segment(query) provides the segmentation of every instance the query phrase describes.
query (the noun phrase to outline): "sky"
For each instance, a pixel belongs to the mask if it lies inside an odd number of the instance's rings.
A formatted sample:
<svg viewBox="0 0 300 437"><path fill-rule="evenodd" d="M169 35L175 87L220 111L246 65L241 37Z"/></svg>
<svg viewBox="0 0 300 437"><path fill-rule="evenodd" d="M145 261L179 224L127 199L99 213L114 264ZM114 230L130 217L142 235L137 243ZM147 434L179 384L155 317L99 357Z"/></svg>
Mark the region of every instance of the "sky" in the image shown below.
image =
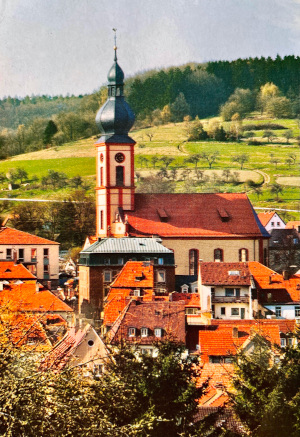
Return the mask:
<svg viewBox="0 0 300 437"><path fill-rule="evenodd" d="M118 61L127 76L150 69L182 65L189 62L204 62L214 60L231 60L248 57L300 55L300 0L0 0L0 99L5 96L48 95L84 94L93 92L106 83L107 73L113 61L114 32L113 27L117 29Z"/></svg>

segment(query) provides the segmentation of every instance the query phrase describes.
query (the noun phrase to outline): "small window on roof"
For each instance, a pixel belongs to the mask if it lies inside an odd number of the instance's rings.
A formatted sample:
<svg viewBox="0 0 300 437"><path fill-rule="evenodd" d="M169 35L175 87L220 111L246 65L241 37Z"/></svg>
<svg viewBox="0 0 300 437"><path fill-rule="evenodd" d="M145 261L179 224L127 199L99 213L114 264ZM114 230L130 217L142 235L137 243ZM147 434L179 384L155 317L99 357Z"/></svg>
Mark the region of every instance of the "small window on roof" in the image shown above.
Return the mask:
<svg viewBox="0 0 300 437"><path fill-rule="evenodd" d="M129 328L128 329L128 336L130 337L134 337L136 334L136 328L131 327Z"/></svg>
<svg viewBox="0 0 300 437"><path fill-rule="evenodd" d="M156 328L155 327L154 332L155 337L159 338L162 337L162 328Z"/></svg>
<svg viewBox="0 0 300 437"><path fill-rule="evenodd" d="M148 328L141 328L141 337L147 337L148 335Z"/></svg>
<svg viewBox="0 0 300 437"><path fill-rule="evenodd" d="M221 207L216 209L218 210L218 212L222 222L228 222L230 219L230 217L228 213L225 209L226 208Z"/></svg>

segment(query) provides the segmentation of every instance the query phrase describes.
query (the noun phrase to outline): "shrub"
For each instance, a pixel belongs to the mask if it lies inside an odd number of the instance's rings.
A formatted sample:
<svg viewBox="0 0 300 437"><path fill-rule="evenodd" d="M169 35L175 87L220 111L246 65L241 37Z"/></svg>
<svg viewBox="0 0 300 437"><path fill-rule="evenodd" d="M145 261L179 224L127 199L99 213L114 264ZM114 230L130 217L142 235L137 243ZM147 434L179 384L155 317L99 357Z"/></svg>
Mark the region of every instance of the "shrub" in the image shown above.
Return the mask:
<svg viewBox="0 0 300 437"><path fill-rule="evenodd" d="M288 129L288 128L282 125L274 123L265 123L263 124L248 124L243 127L243 131L262 130L266 130L270 129L275 130L279 130Z"/></svg>
<svg viewBox="0 0 300 437"><path fill-rule="evenodd" d="M251 140L246 143L249 145L257 146L264 145L265 145L265 143L257 140Z"/></svg>

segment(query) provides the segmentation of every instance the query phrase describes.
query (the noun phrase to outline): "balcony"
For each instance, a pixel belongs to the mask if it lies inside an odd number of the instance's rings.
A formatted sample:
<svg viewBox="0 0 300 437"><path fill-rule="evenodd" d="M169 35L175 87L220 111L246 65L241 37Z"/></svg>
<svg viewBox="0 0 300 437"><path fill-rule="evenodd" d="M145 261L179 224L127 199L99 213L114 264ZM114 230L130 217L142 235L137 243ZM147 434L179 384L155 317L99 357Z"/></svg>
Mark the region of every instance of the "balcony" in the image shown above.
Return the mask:
<svg viewBox="0 0 300 437"><path fill-rule="evenodd" d="M212 297L212 302L213 304L220 303L248 303L249 301L249 295L239 296L241 297L233 296L228 297L224 296L216 296Z"/></svg>

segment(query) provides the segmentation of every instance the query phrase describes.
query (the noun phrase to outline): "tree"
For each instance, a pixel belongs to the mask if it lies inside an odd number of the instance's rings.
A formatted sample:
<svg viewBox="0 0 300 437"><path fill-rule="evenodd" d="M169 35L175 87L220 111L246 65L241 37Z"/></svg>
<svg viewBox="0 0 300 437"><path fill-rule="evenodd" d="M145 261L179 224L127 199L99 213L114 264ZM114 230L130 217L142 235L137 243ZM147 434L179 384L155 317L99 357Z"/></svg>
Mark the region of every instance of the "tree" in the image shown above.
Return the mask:
<svg viewBox="0 0 300 437"><path fill-rule="evenodd" d="M144 193L171 193L175 191L175 184L173 181L167 180L163 180L158 176L151 175L142 179L137 189L137 192Z"/></svg>
<svg viewBox="0 0 300 437"><path fill-rule="evenodd" d="M240 169L242 170L245 163L249 161L249 155L244 153L240 154L238 154L232 157L232 161L234 162L238 162L240 165Z"/></svg>
<svg viewBox="0 0 300 437"><path fill-rule="evenodd" d="M251 354L243 352L238 353L234 360L235 366L235 374L233 380L234 392L231 393L234 408L244 425L248 428L249 434L255 437L281 437L285 436L294 437L300 436L300 370L299 366L300 354L300 348L298 344L281 349L279 354L279 348L273 345L262 336L257 334L252 340L255 348Z"/></svg>
<svg viewBox="0 0 300 437"><path fill-rule="evenodd" d="M153 155L151 158L151 162L153 166L154 170L156 165L156 164L159 160L158 156L157 155Z"/></svg>
<svg viewBox="0 0 300 437"><path fill-rule="evenodd" d="M279 97L280 96L280 92L278 87L273 83L269 82L262 86L261 85L260 91L257 98L257 108L261 110L262 115L264 111L265 112L269 100L275 97Z"/></svg>
<svg viewBox="0 0 300 437"><path fill-rule="evenodd" d="M210 170L211 169L213 164L219 159L219 151L216 151L211 153L205 152L202 153L202 158L208 162L209 166Z"/></svg>
<svg viewBox="0 0 300 437"><path fill-rule="evenodd" d="M181 91L173 103L170 105L172 121L177 122L182 121L184 117L190 113L190 106L187 102L183 93Z"/></svg>
<svg viewBox="0 0 300 437"><path fill-rule="evenodd" d="M276 200L279 201L279 193L280 195L283 191L283 187L279 184L275 182L275 183L272 184L271 187L270 191L271 193L276 195Z"/></svg>
<svg viewBox="0 0 300 437"><path fill-rule="evenodd" d="M164 156L159 159L163 162L163 163L166 169L168 169L169 165L175 160L175 158L167 156Z"/></svg>
<svg viewBox="0 0 300 437"><path fill-rule="evenodd" d="M293 138L293 131L289 129L290 130L285 131L283 134L283 135L286 139L286 143L288 144L290 139Z"/></svg>
<svg viewBox="0 0 300 437"><path fill-rule="evenodd" d="M290 153L289 155L288 153L288 157L292 159L294 165L296 163L297 155L294 153Z"/></svg>
<svg viewBox="0 0 300 437"><path fill-rule="evenodd" d="M195 165L195 169L197 169L197 166L199 162L201 159L202 155L200 154L194 154L189 157L184 159L184 162L189 163L191 163Z"/></svg>
<svg viewBox="0 0 300 437"><path fill-rule="evenodd" d="M267 130L263 132L263 138L267 138L268 140L268 142L272 142L274 138L275 140L276 136L273 131L272 131Z"/></svg>
<svg viewBox="0 0 300 437"><path fill-rule="evenodd" d="M70 186L75 188L77 189L82 186L83 182L82 176L78 175L70 179Z"/></svg>
<svg viewBox="0 0 300 437"><path fill-rule="evenodd" d="M292 114L292 106L290 100L285 97L274 97L269 99L266 105L266 112L272 116L276 118L291 118Z"/></svg>
<svg viewBox="0 0 300 437"><path fill-rule="evenodd" d="M28 178L28 174L26 170L24 168L18 167L16 170L15 175L15 179L20 181L21 185L23 182L23 180L27 180Z"/></svg>
<svg viewBox="0 0 300 437"><path fill-rule="evenodd" d="M187 141L193 141L204 140L208 138L208 135L206 131L205 131L201 122L197 116L194 121L188 123L186 129L186 130L188 137Z"/></svg>
<svg viewBox="0 0 300 437"><path fill-rule="evenodd" d="M280 164L280 159L275 157L274 157L270 159L270 163L274 164L276 169L277 169L277 166L279 162Z"/></svg>
<svg viewBox="0 0 300 437"><path fill-rule="evenodd" d="M56 125L53 120L49 120L49 121L44 131L43 140L43 142L45 145L50 144L52 143L52 139L54 135L58 132L58 129Z"/></svg>
<svg viewBox="0 0 300 437"><path fill-rule="evenodd" d="M14 207L12 215L13 215L12 222L13 226L19 230L35 234L39 234L43 227L45 222L44 215L44 208L41 204L34 202L24 202Z"/></svg>
<svg viewBox="0 0 300 437"><path fill-rule="evenodd" d="M289 170L292 164L293 166L294 161L290 158L286 158L285 162L288 166Z"/></svg>
<svg viewBox="0 0 300 437"><path fill-rule="evenodd" d="M224 177L226 182L230 181L229 180L229 178L231 174L231 170L229 169L224 169L222 172L222 176Z"/></svg>
<svg viewBox="0 0 300 437"><path fill-rule="evenodd" d="M253 92L249 89L245 89L237 88L225 104L221 106L220 114L225 121L229 121L235 113L238 113L240 116L242 118L254 109L254 101Z"/></svg>

